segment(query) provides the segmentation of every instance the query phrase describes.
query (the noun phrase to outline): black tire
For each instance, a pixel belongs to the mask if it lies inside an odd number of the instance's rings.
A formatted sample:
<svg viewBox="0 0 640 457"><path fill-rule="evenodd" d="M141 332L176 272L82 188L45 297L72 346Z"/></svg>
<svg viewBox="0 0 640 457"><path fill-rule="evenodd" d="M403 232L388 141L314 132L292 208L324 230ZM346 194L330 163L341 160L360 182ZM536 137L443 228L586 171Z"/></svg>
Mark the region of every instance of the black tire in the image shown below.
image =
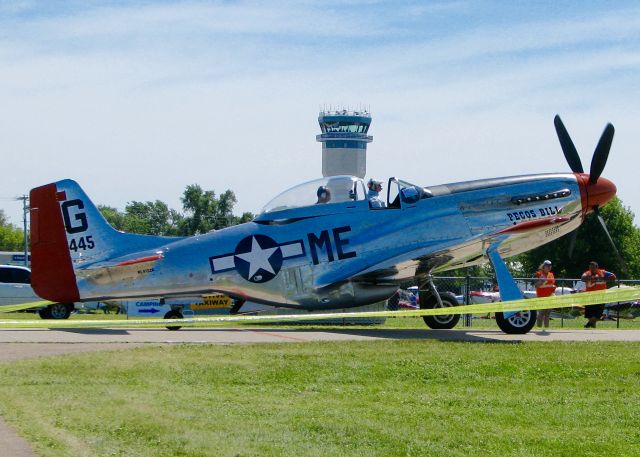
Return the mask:
<svg viewBox="0 0 640 457"><path fill-rule="evenodd" d="M51 314L51 312L48 306L38 310L38 313L41 319L52 319Z"/></svg>
<svg viewBox="0 0 640 457"><path fill-rule="evenodd" d="M450 314L452 315L424 316L422 317L427 326L432 329L452 329L457 325L460 319L460 314ZM436 297L428 291L422 292L421 290L420 295L420 309L430 309L439 308L439 304ZM443 292L439 294L444 308L458 306L457 300L453 294L449 292Z"/></svg>
<svg viewBox="0 0 640 457"><path fill-rule="evenodd" d="M495 312L496 322L499 328L506 334L526 334L533 328L536 322L537 315L537 311L533 310L524 310L526 311L521 311L508 318L504 317L503 313L499 312Z"/></svg>
<svg viewBox="0 0 640 457"><path fill-rule="evenodd" d="M176 310L171 310L165 314L164 319L183 319L183 314ZM171 325L173 326L167 326L166 328L169 330L178 330L182 328L181 326L175 326Z"/></svg>
<svg viewBox="0 0 640 457"><path fill-rule="evenodd" d="M68 319L71 313L74 309L74 305L72 304L55 303L40 310L39 314L42 319L56 319L54 320Z"/></svg>
<svg viewBox="0 0 640 457"><path fill-rule="evenodd" d="M58 303L47 306L50 308L51 319L68 319L71 313L75 308L73 304L67 304Z"/></svg>

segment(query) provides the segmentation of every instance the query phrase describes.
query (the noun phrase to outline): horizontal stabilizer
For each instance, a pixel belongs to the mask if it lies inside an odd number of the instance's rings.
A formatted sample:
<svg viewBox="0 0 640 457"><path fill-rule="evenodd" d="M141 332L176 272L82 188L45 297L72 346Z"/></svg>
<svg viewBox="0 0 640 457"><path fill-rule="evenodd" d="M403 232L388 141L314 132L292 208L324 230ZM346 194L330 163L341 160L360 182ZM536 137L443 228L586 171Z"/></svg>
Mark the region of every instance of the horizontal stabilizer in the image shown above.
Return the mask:
<svg viewBox="0 0 640 457"><path fill-rule="evenodd" d="M98 266L91 267L76 271L76 277L84 279L92 283L101 285L130 280L138 279L152 272L157 261L161 260L164 256L160 253L155 255L145 256L115 263L102 263Z"/></svg>

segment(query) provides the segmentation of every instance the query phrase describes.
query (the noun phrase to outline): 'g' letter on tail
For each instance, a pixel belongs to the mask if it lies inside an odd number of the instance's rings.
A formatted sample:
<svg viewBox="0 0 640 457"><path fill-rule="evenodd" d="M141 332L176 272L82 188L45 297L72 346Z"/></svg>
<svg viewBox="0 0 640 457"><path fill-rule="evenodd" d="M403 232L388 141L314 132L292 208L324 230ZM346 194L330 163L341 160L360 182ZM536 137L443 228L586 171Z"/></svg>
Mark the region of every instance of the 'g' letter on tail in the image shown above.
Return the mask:
<svg viewBox="0 0 640 457"><path fill-rule="evenodd" d="M64 303L72 303L79 300L79 292L67 242L65 227L59 203L66 200L65 191L58 192L56 184L50 184L30 190L31 243L32 273L31 279L34 291L41 297L48 300Z"/></svg>

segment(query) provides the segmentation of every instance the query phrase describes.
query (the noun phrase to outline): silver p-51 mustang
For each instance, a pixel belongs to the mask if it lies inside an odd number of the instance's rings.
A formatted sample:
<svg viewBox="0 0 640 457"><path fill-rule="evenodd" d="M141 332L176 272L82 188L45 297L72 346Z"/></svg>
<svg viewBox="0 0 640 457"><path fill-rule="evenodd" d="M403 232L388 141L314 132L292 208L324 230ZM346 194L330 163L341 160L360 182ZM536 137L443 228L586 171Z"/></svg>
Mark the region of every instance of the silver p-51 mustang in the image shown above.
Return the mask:
<svg viewBox="0 0 640 457"><path fill-rule="evenodd" d="M474 265L489 259L496 272L502 300L522 298L502 259L551 241L578 228L587 212L596 211L616 194L614 183L600 176L606 162L614 131L608 124L595 151L589 175L583 171L580 159L559 117L555 119L556 128L565 155L573 173L540 174L497 178L424 187L393 178L388 179L387 202L383 208L370 207L363 180L350 176L333 176L299 185L276 196L252 222L183 239L120 233L108 224L77 183L67 179L31 190L31 226L32 286L38 295L50 301L65 303L145 297L173 297L222 292L236 299L236 308L246 300L271 305L312 310L345 308L373 303L391 297L401 281L411 278L424 289L420 298L421 307L456 306L455 296L437 291L430 279L433 273ZM534 324L536 311L497 314L498 326L508 333L526 333ZM424 317L431 328L453 328L460 316L453 315Z"/></svg>

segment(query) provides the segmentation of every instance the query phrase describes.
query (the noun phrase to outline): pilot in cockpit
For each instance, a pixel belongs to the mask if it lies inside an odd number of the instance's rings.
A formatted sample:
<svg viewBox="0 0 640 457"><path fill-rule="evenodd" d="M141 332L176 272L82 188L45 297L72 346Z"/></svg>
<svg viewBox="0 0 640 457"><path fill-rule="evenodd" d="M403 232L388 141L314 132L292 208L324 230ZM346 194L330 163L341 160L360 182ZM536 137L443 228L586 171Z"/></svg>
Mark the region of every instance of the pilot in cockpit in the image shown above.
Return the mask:
<svg viewBox="0 0 640 457"><path fill-rule="evenodd" d="M368 182L367 186L368 188L367 197L371 208L384 208L385 204L378 194L382 191L382 182L371 178Z"/></svg>
<svg viewBox="0 0 640 457"><path fill-rule="evenodd" d="M331 194L329 190L326 186L320 186L317 191L317 196L318 200L317 200L316 204L323 204L328 203L331 199Z"/></svg>

